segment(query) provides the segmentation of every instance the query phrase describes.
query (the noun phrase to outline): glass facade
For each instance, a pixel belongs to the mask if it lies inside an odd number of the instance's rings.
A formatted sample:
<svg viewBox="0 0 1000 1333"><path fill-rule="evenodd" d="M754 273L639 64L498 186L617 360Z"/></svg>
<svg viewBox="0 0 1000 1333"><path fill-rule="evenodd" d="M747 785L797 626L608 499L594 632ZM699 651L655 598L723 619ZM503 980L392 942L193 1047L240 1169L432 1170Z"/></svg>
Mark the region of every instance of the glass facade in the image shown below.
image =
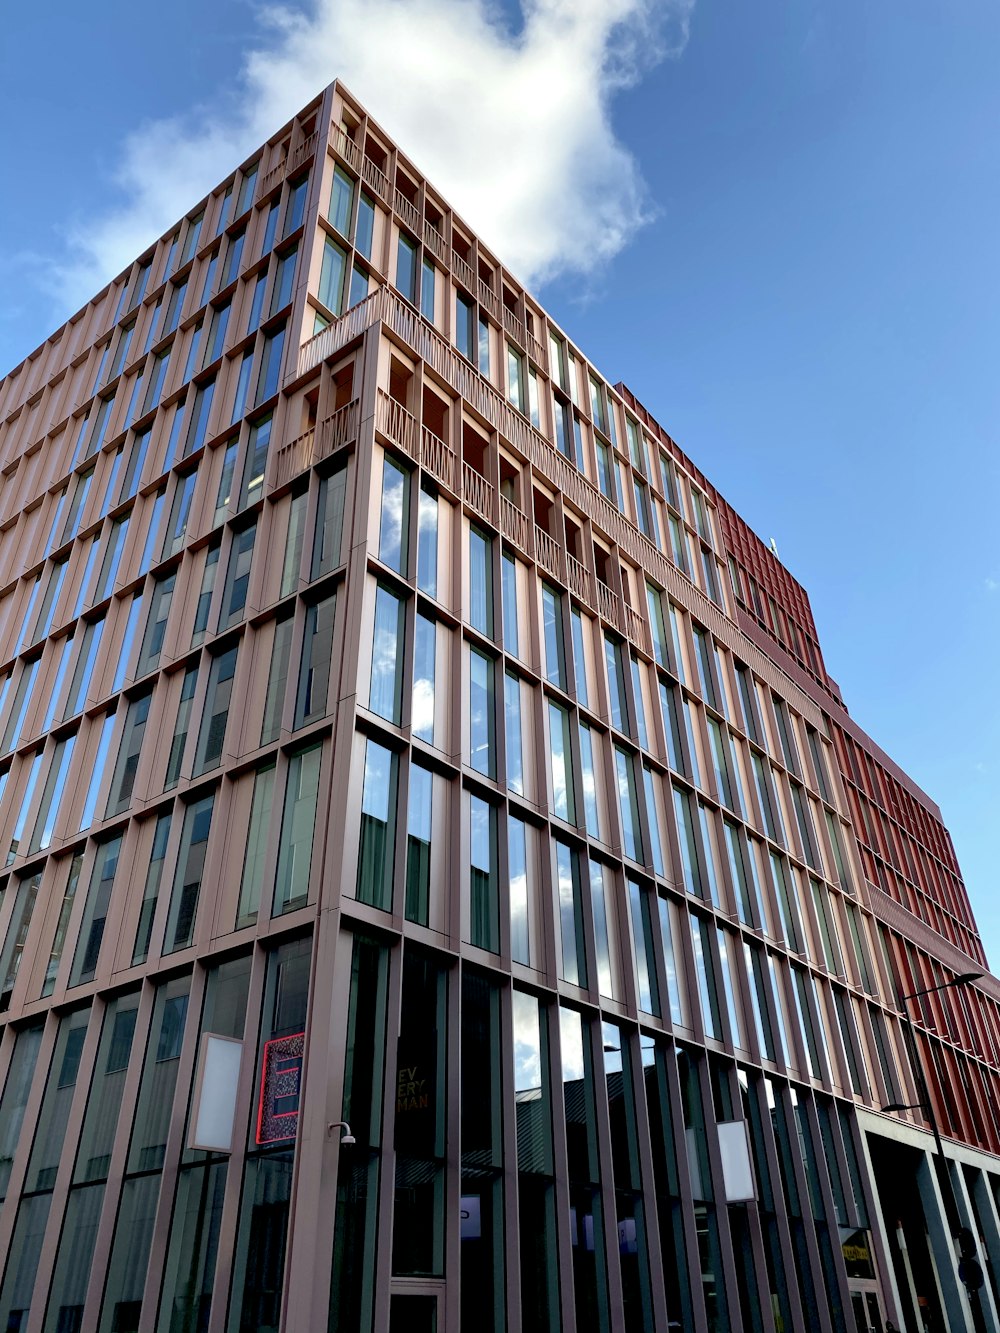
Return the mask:
<svg viewBox="0 0 1000 1333"><path fill-rule="evenodd" d="M340 91L229 180L90 308L67 362L55 341L0 387L0 841L0 1190L7 1247L0 1280L0 1329L133 1331L471 1327L855 1333L855 1294L904 1321L892 1237L871 1240L874 1192L912 1205L882 1148L859 1152L888 1100L910 1105L913 1139L924 1122L894 997L954 981L961 947L979 962L954 873L929 811L849 729L836 701L786 674L739 626L754 597L730 510L645 412L609 385L442 207ZM947 1009L930 998L915 1019L935 1088L963 1089L942 1121L952 1137L1000 1151L1000 1012L987 985ZM983 1247L994 1229L1000 1175L965 1161L959 1192ZM919 950L876 894L925 915Z"/></svg>

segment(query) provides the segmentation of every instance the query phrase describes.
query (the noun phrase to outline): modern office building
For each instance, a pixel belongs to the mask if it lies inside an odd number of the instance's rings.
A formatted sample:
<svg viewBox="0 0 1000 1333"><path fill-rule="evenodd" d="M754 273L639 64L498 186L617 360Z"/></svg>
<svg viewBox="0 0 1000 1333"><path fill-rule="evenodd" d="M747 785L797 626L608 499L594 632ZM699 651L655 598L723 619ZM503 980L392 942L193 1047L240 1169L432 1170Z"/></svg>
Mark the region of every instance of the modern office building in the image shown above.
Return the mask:
<svg viewBox="0 0 1000 1333"><path fill-rule="evenodd" d="M1000 1299L1000 1009L948 835L935 805L853 721L825 667L807 595L623 384L612 387L342 87L334 83L0 384L0 1328L12 1333L424 1333L429 1330L757 1333L997 1330Z"/></svg>

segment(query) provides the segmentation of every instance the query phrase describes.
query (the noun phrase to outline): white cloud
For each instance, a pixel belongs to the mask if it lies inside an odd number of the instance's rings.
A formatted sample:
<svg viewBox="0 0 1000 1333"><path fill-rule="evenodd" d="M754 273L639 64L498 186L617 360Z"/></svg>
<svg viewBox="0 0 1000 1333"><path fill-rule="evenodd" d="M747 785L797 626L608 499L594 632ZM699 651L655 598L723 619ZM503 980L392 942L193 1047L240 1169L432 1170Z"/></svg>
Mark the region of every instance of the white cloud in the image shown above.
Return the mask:
<svg viewBox="0 0 1000 1333"><path fill-rule="evenodd" d="M65 258L48 271L46 282L61 301L78 307L332 79L339 77L514 272L531 285L564 272L589 274L617 253L648 216L646 193L636 160L614 135L609 104L613 93L635 82L659 60L683 50L693 0L521 0L521 27L513 28L491 0L315 0L305 9L264 9L256 46L247 51L233 93L184 115L141 125L125 139L114 179L119 201L101 216L88 218L71 229Z"/></svg>
<svg viewBox="0 0 1000 1333"><path fill-rule="evenodd" d="M991 576L987 576L984 581L985 588L988 593L993 594L1000 590L1000 580Z"/></svg>

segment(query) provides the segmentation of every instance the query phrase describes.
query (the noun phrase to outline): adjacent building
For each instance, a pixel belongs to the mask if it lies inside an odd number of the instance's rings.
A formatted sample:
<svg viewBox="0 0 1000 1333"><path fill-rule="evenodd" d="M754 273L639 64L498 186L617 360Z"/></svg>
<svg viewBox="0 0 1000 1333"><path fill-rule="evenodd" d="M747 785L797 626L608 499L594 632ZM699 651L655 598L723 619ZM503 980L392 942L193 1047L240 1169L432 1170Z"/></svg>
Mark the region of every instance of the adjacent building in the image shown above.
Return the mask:
<svg viewBox="0 0 1000 1333"><path fill-rule="evenodd" d="M162 1333L696 1330L700 1333L848 1333L998 1329L1000 1234L1000 1002L940 811L850 717L824 663L807 595L624 384L611 385L340 84L331 85L0 384L0 1328L27 1333Z"/></svg>

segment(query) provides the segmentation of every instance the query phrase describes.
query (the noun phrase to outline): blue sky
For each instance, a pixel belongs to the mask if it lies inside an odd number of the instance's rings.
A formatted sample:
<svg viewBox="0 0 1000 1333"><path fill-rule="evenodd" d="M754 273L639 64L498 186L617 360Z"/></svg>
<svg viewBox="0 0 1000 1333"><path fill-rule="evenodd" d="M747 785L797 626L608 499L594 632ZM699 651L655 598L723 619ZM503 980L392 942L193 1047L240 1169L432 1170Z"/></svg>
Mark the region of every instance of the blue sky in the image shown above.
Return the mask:
<svg viewBox="0 0 1000 1333"><path fill-rule="evenodd" d="M0 212L0 373L15 364L57 325L103 263L113 277L115 249L166 208L159 232L228 167L263 115L293 108L346 66L356 91L475 223L501 196L509 204L496 247L538 276L538 296L611 379L623 378L809 590L828 665L858 722L938 801L952 832L990 957L1000 963L993 846L1000 808L997 682L1000 551L997 546L1000 301L997 219L1000 208L1000 9L990 0L754 0L753 4L703 0L547 0L525 15L512 3L485 11L476 0L369 0L379 22L351 23L360 0L316 0L298 37L263 27L258 9L240 0L178 1L169 11L112 0L90 8L57 0L56 8L17 6L7 15L0 57L0 166L8 206ZM374 62L351 31L387 33L401 54ZM247 109L245 59L251 49L274 54L253 73L254 107ZM552 254L562 233L573 267L559 274ZM474 55L488 59L489 78L467 79ZM201 129L186 113L196 96L207 108ZM417 84L425 116L398 91ZM542 197L540 181L558 182L559 198ZM417 33L442 39L417 50Z"/></svg>

